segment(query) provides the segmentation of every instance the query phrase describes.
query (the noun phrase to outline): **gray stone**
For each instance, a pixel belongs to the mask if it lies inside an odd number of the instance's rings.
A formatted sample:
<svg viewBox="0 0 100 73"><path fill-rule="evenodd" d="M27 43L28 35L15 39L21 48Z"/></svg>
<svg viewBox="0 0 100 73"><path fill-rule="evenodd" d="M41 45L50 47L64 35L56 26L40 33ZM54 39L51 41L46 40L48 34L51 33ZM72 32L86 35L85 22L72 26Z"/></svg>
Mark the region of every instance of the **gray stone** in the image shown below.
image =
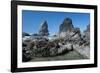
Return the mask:
<svg viewBox="0 0 100 73"><path fill-rule="evenodd" d="M85 42L89 44L90 42L90 25L88 25L86 29L83 33L83 40L87 41Z"/></svg>
<svg viewBox="0 0 100 73"><path fill-rule="evenodd" d="M72 19L68 18L65 18L63 22L60 26L59 29L59 33L63 32L72 31L74 27L72 23Z"/></svg>
<svg viewBox="0 0 100 73"><path fill-rule="evenodd" d="M48 36L49 34L48 28L48 24L47 21L43 21L41 24L39 31L39 35L42 36Z"/></svg>
<svg viewBox="0 0 100 73"><path fill-rule="evenodd" d="M29 36L31 35L25 32L22 32L22 37Z"/></svg>

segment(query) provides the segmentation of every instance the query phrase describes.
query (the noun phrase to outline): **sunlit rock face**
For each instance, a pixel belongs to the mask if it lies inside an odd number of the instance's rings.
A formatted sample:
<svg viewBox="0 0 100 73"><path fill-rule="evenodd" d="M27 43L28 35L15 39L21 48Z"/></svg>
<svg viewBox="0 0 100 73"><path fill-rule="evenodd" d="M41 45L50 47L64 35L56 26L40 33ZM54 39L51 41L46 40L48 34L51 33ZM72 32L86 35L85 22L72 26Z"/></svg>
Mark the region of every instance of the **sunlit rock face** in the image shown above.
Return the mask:
<svg viewBox="0 0 100 73"><path fill-rule="evenodd" d="M41 24L39 31L39 35L42 36L48 36L49 34L48 28L48 24L47 21L43 21Z"/></svg>

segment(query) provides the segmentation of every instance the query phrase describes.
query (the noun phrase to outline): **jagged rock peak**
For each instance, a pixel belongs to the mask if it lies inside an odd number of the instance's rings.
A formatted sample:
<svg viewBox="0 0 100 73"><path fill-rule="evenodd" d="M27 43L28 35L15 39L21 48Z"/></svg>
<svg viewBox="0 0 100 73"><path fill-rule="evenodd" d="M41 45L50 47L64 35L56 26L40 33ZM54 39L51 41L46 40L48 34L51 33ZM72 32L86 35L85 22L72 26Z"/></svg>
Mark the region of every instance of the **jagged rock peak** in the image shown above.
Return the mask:
<svg viewBox="0 0 100 73"><path fill-rule="evenodd" d="M72 19L67 17L68 18L65 18L63 22L60 26L59 28L60 30L59 29L60 34L62 32L67 32L68 30L71 31L75 28L74 27L72 23Z"/></svg>
<svg viewBox="0 0 100 73"><path fill-rule="evenodd" d="M46 20L45 20L40 24L39 35L44 36L48 36L49 34L48 28L48 24Z"/></svg>
<svg viewBox="0 0 100 73"><path fill-rule="evenodd" d="M64 19L63 24L65 23L66 24L72 24L72 19L67 17L67 18Z"/></svg>

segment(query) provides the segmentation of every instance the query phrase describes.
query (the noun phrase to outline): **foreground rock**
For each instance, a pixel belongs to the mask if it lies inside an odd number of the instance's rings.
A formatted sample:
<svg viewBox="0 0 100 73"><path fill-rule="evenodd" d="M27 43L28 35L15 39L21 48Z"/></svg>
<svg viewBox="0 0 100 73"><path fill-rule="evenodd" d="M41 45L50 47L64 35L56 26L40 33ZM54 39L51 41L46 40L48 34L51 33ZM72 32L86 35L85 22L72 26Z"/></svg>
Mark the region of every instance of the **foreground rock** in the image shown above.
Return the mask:
<svg viewBox="0 0 100 73"><path fill-rule="evenodd" d="M63 43L61 43L61 40L57 39L53 41L49 41L44 39L40 39L36 40L35 41L33 40L29 42L24 42L24 45L22 45L26 47L23 47L23 53L27 56L25 57L32 59L30 58L37 57L43 57L56 56L57 55L66 53L73 50L72 47L72 45L71 44L67 45L66 45Z"/></svg>
<svg viewBox="0 0 100 73"><path fill-rule="evenodd" d="M81 55L89 59L90 57L90 47L88 46L81 45L83 46L75 45L73 45L74 50L76 51Z"/></svg>

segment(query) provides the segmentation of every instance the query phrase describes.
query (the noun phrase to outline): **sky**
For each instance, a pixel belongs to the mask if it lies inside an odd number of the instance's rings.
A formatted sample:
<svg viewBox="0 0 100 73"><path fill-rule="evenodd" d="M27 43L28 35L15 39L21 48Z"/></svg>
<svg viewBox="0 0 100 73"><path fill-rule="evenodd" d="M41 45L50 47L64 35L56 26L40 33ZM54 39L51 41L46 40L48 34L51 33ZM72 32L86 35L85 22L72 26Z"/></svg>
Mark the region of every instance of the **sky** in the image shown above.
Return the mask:
<svg viewBox="0 0 100 73"><path fill-rule="evenodd" d="M58 12L44 11L37 11L27 10L23 10L22 13L22 31L25 32L29 33L30 34L38 33L40 26L40 24L44 21L42 20L46 20L48 24L48 28L50 35L54 34L59 32L59 27L64 20L66 17L67 19L67 17L72 19L72 24L73 22L74 27L79 27L82 32L85 30L90 21L90 14L88 13L82 13L68 12Z"/></svg>

